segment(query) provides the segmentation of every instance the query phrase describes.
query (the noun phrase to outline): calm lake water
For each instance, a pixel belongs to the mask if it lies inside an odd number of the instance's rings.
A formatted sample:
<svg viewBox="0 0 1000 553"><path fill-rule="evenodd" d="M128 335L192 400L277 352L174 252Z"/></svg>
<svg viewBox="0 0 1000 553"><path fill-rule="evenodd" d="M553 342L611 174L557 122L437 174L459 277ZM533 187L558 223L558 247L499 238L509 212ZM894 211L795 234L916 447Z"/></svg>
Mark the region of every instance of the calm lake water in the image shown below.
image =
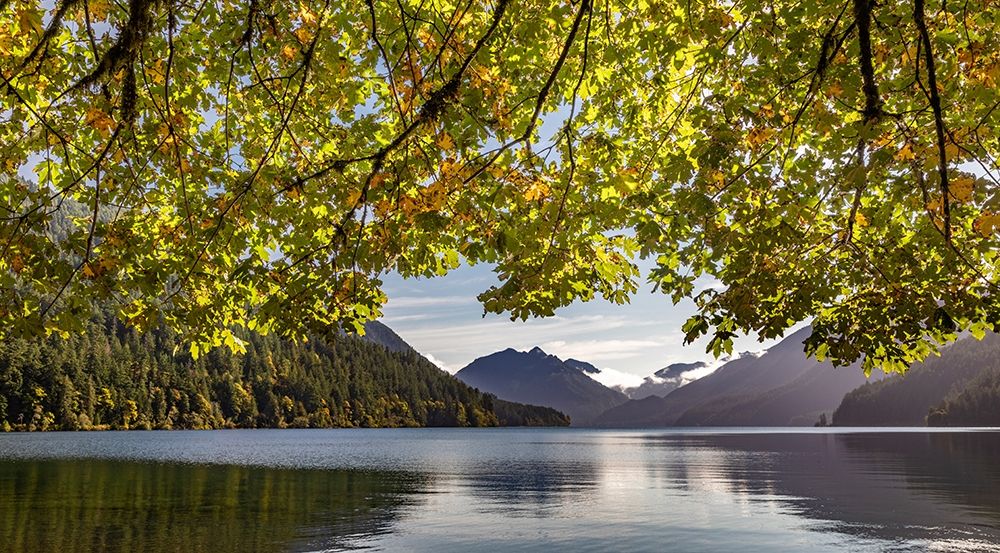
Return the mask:
<svg viewBox="0 0 1000 553"><path fill-rule="evenodd" d="M579 429L411 429L403 430L265 430L250 431L0 434L0 550L7 552L93 551L208 552L380 550L391 551L894 551L1000 551L1000 432L987 431L713 430L616 431Z"/></svg>

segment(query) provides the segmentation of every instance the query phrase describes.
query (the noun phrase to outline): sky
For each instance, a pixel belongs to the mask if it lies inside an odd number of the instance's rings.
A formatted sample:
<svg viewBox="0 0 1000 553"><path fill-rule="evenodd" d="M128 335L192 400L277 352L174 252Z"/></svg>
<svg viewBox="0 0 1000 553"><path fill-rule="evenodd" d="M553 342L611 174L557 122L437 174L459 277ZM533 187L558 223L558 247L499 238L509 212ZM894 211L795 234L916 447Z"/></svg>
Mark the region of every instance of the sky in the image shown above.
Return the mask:
<svg viewBox="0 0 1000 553"><path fill-rule="evenodd" d="M607 385L638 385L642 378L671 363L714 360L711 354L705 354L706 338L687 346L683 345L684 334L680 329L684 322L696 310L692 302L685 302L674 306L667 295L652 292L652 285L645 282L627 305L617 305L598 298L590 302L574 304L557 311L555 316L513 322L505 315L485 314L476 296L498 281L490 267L484 265L457 269L445 276L428 279L405 279L393 274L385 278L385 290L389 298L381 320L417 350L446 371L454 373L475 359L508 348L526 351L536 346L563 359L573 358L589 362L602 369L601 381ZM759 351L772 345L774 341L761 343L753 336L736 339L733 352Z"/></svg>

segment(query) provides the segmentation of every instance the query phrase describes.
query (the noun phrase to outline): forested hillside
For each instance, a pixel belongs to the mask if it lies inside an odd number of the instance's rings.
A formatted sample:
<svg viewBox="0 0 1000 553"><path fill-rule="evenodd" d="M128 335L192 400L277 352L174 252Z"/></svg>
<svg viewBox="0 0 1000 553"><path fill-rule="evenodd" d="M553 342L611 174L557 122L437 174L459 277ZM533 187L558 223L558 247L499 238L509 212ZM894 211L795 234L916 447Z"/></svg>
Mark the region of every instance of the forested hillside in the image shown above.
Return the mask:
<svg viewBox="0 0 1000 553"><path fill-rule="evenodd" d="M1000 371L1000 335L988 334L983 340L964 338L942 351L942 355L911 367L907 373L864 385L847 394L833 415L833 424L839 426L924 426L929 412L938 412L934 423L944 425L975 424L967 421L996 417L998 403L980 401L980 396L991 393L988 388L990 372ZM946 404L942 404L947 398L952 398Z"/></svg>
<svg viewBox="0 0 1000 553"><path fill-rule="evenodd" d="M108 314L93 318L84 330L65 339L53 336L43 340L6 339L0 345L0 428L24 430L129 429L196 429L237 427L482 426L533 424L568 425L567 417L551 409L496 402L494 397L470 388L411 350L397 352L358 337L342 335L300 343L252 334L246 337L247 353L238 357L219 347L195 360L182 349L175 353L176 336L161 329L139 335Z"/></svg>
<svg viewBox="0 0 1000 553"><path fill-rule="evenodd" d="M927 426L982 426L995 427L1000 426L1000 364L992 363L989 367L973 378L959 391L954 392L942 402L930 409L927 418Z"/></svg>

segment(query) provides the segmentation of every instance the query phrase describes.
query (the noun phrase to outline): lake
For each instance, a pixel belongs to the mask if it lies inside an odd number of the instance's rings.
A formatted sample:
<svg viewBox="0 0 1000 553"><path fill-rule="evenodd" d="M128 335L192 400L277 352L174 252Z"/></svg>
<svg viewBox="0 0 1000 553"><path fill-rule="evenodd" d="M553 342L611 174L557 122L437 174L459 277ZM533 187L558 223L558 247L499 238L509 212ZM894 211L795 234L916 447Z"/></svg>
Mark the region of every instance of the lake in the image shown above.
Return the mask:
<svg viewBox="0 0 1000 553"><path fill-rule="evenodd" d="M341 551L769 551L1000 551L1000 431L971 431L811 429L675 429L632 431L576 429L505 429L253 430L241 431L0 434L0 550L5 552L96 551L160 552Z"/></svg>

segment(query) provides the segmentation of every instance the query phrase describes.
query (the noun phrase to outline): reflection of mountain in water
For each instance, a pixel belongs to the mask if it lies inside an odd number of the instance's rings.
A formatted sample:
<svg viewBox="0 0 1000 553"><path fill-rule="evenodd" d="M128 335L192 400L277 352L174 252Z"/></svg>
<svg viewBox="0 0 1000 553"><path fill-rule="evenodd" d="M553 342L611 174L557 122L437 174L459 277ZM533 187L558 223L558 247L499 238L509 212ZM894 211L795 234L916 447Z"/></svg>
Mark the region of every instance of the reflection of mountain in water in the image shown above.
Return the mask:
<svg viewBox="0 0 1000 553"><path fill-rule="evenodd" d="M995 543L1000 537L1000 467L995 462L1000 454L1000 435L992 433L911 433L795 434L767 434L668 435L644 438L646 447L673 449L684 462L658 467L683 486L696 485L707 476L726 485L730 492L787 504L796 514L818 522L817 531L836 532L867 539L921 541L928 543Z"/></svg>
<svg viewBox="0 0 1000 553"><path fill-rule="evenodd" d="M10 434L0 438L0 552L83 551L210 552L337 550L368 547L386 551L543 551L583 553L612 551L767 552L783 553L861 551L1000 551L1000 432L863 432L730 430L602 431L564 429L497 430L418 429L406 430L212 432L147 434ZM202 465L194 462L239 464L238 466Z"/></svg>
<svg viewBox="0 0 1000 553"><path fill-rule="evenodd" d="M416 476L345 471L293 470L221 466L89 461L17 461L0 463L0 542L4 551L24 552L204 551L215 553L255 551L310 551L347 548L389 532L403 507L412 506L423 483Z"/></svg>

